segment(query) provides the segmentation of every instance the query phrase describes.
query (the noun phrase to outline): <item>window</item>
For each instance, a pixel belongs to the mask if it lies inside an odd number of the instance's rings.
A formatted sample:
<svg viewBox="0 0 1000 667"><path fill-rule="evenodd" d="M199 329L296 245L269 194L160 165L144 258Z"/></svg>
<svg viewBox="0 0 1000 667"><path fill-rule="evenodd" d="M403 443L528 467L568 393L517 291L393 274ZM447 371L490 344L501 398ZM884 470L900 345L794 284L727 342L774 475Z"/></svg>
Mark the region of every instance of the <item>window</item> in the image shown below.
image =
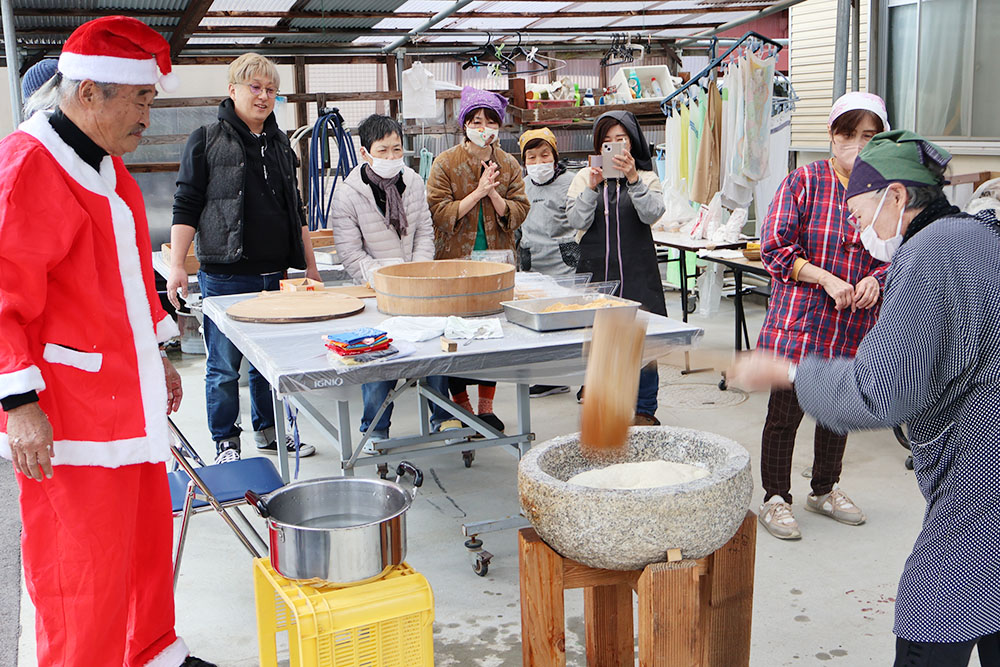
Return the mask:
<svg viewBox="0 0 1000 667"><path fill-rule="evenodd" d="M885 8L885 91L891 125L895 128L907 128L929 137L962 139L966 138L995 139L1000 136L1000 83L990 70L1000 36L1000 3L995 0L887 0Z"/></svg>

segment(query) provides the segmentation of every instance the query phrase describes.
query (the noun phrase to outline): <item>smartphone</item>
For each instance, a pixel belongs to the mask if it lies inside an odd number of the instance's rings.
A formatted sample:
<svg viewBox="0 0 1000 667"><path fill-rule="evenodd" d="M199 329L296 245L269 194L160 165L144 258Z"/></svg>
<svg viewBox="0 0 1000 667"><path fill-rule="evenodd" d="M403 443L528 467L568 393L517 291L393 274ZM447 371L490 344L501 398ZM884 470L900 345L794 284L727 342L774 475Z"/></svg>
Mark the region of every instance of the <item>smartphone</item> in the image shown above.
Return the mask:
<svg viewBox="0 0 1000 667"><path fill-rule="evenodd" d="M608 179L623 178L625 174L614 165L613 157L625 153L625 142L607 142L602 145L602 169L604 178Z"/></svg>

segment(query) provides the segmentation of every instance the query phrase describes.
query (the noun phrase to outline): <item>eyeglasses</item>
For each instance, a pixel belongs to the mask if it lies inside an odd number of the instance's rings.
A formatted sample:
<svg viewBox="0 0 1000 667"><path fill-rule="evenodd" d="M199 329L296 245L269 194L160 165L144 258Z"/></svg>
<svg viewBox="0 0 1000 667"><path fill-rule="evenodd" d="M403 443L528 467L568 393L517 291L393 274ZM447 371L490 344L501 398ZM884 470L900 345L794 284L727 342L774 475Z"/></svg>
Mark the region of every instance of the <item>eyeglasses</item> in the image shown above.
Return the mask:
<svg viewBox="0 0 1000 667"><path fill-rule="evenodd" d="M859 241L851 239L849 240L846 236L842 236L841 242L841 246L844 251L849 254L857 251L863 249L863 244Z"/></svg>
<svg viewBox="0 0 1000 667"><path fill-rule="evenodd" d="M241 85L246 85L255 97L260 96L261 93L266 91L267 96L272 99L277 97L278 93L278 90L274 88L265 88L255 83L242 83Z"/></svg>

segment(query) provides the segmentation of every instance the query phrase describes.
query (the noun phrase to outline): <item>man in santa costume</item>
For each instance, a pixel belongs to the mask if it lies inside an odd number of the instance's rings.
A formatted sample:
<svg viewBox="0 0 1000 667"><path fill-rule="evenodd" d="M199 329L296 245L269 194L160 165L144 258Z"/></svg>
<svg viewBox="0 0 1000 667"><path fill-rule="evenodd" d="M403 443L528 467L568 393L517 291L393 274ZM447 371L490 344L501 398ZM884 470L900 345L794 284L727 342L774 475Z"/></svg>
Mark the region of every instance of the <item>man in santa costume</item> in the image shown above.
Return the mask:
<svg viewBox="0 0 1000 667"><path fill-rule="evenodd" d="M167 91L175 87L166 40L139 20L119 16L102 18L82 25L68 38L58 62L58 74L36 94L56 94L55 112L38 112L0 143L0 344L0 453L13 461L20 490L23 562L27 587L36 609L37 663L70 667L209 665L191 656L174 631L171 505L164 462L169 458L167 414L177 409L182 397L179 375L157 346L177 334L176 325L162 308L154 288L150 241L142 194L119 156L136 149L146 128L157 82Z"/></svg>

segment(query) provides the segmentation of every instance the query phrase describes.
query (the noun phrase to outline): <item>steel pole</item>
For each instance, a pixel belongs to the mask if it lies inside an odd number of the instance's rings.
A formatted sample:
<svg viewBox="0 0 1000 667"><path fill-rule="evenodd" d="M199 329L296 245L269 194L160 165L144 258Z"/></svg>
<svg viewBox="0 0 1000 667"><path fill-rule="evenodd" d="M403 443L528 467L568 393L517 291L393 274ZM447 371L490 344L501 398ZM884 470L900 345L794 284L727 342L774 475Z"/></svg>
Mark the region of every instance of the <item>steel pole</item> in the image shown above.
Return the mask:
<svg viewBox="0 0 1000 667"><path fill-rule="evenodd" d="M21 89L19 71L19 65L13 8L11 0L0 0L0 10L2 10L2 25L4 40L6 61L10 93L11 115L14 126L18 126L22 119L22 110Z"/></svg>
<svg viewBox="0 0 1000 667"><path fill-rule="evenodd" d="M851 56L852 64L851 77L852 91L860 91L860 36L861 32L860 23L860 15L861 13L860 0L852 0L851 5L851 13L852 17L851 24Z"/></svg>
<svg viewBox="0 0 1000 667"><path fill-rule="evenodd" d="M850 32L851 10L851 0L838 0L837 11L837 19L835 33L834 74L832 97L834 101L846 93L847 79L848 49Z"/></svg>
<svg viewBox="0 0 1000 667"><path fill-rule="evenodd" d="M473 0L459 0L449 8L440 12L420 26L412 30L406 35L393 42L382 49L382 53L389 53L404 45L413 37L436 25L464 7L470 4Z"/></svg>

